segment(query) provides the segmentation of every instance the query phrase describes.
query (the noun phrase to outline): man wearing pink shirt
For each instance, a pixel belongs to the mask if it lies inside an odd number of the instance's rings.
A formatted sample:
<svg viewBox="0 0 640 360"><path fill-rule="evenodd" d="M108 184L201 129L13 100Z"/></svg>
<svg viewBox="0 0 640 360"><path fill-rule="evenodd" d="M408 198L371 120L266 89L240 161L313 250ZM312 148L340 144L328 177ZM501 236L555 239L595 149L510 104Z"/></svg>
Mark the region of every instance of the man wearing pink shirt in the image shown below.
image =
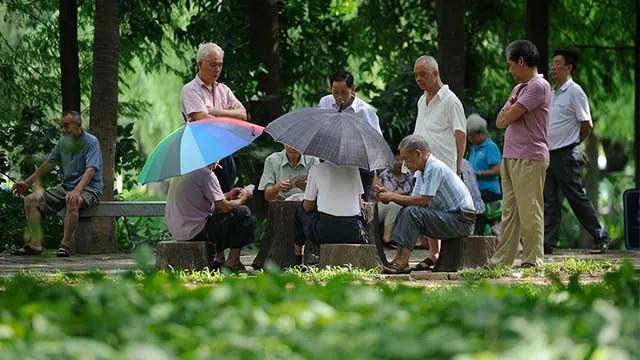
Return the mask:
<svg viewBox="0 0 640 360"><path fill-rule="evenodd" d="M537 70L539 53L533 42L526 40L517 40L508 45L505 52L509 71L518 82L504 106L496 118L497 128L506 128L504 139L503 160L501 164L501 177L504 207L502 218L502 238L491 262L512 265L518 252L518 244L522 239L523 245L522 267L535 266L543 262L544 221L544 209L543 192L546 172L549 162L548 137L547 133L551 98L551 89L549 84Z"/></svg>
<svg viewBox="0 0 640 360"><path fill-rule="evenodd" d="M244 107L235 96L228 86L217 81L222 71L224 52L216 43L206 43L199 46L196 57L198 72L194 79L185 85L181 92L180 99L181 109L186 121L196 121L209 116L234 118L247 121L247 113ZM235 183L236 175L234 159L230 156L219 161L221 166L214 171L219 178L222 191L229 191Z"/></svg>

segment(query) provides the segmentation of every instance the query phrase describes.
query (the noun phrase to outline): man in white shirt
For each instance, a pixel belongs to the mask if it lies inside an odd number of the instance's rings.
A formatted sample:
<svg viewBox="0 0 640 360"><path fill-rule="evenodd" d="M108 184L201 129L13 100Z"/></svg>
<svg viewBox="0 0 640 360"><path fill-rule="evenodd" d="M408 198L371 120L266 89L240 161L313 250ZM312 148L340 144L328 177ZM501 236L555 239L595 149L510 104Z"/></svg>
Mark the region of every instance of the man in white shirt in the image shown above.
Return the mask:
<svg viewBox="0 0 640 360"><path fill-rule="evenodd" d="M434 58L426 54L417 59L414 65L414 75L417 84L424 93L418 101L418 111L414 133L423 137L430 146L432 154L458 175L461 175L462 162L466 147L466 119L461 101L442 81L440 77L438 64ZM440 244L439 240L429 239L429 246L433 262L439 255Z"/></svg>
<svg viewBox="0 0 640 360"><path fill-rule="evenodd" d="M340 71L332 74L330 78L330 85L333 93L320 98L319 106L323 108L346 112L353 113L359 116L364 120L381 135L382 135L378 117L373 107L358 97L355 93L354 77L349 71ZM372 196L372 184L374 177L374 172L361 169L360 172L361 179L364 190L364 200L369 201Z"/></svg>
<svg viewBox="0 0 640 360"><path fill-rule="evenodd" d="M548 132L549 139L550 161L547 171L544 192L544 207L545 233L544 247L545 253L551 253L555 245L562 212L562 201L565 196L575 215L584 228L590 233L594 240L593 253L600 253L606 252L610 239L608 234L598 219L598 215L583 188L580 175L581 168L583 164L582 153L578 145L588 136L592 128L592 121L587 96L579 85L573 81L572 74L577 64L577 53L567 50L556 50L552 59L551 74L556 84L552 91L552 102Z"/></svg>
<svg viewBox="0 0 640 360"><path fill-rule="evenodd" d="M298 264L302 264L302 250L307 238L316 243L359 243L359 235L358 218L360 214L360 195L364 193L357 167L339 167L326 161L313 166L309 171L306 189L302 206L296 213L295 220L296 231L295 244L295 252Z"/></svg>

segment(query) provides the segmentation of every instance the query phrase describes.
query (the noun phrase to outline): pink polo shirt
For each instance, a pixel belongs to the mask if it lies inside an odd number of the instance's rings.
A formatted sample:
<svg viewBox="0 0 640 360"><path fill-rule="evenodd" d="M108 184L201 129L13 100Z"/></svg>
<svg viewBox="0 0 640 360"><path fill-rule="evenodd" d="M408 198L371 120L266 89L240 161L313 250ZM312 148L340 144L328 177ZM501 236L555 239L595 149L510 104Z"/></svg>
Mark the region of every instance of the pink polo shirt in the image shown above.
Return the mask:
<svg viewBox="0 0 640 360"><path fill-rule="evenodd" d="M235 110L240 109L245 110L244 106L235 96L228 86L222 83L215 82L212 87L207 87L202 81L197 74L192 81L183 86L180 97L181 109L182 113L187 116L188 121L192 121L190 114L200 112L208 113L209 109Z"/></svg>
<svg viewBox="0 0 640 360"><path fill-rule="evenodd" d="M180 177L176 177L172 179L170 184L165 211L165 222L169 231L176 240L191 240L204 229L208 216L212 214L215 207L214 202L222 200L225 198L216 175L212 171L207 168L202 168L189 173Z"/></svg>
<svg viewBox="0 0 640 360"><path fill-rule="evenodd" d="M551 98L551 88L548 82L544 78L542 74L538 74L531 79L526 83L516 85L512 91L509 99L503 108L507 106L511 103L518 103L525 107L526 111L522 117L509 125L506 129L504 139L503 158L545 161L549 161L548 134L548 128Z"/></svg>

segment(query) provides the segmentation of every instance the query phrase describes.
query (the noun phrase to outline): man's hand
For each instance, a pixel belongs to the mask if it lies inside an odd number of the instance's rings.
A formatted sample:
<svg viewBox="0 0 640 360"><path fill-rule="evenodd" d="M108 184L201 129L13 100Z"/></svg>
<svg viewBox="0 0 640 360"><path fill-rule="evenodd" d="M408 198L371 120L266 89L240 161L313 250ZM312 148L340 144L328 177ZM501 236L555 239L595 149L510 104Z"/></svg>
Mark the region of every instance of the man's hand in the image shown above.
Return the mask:
<svg viewBox="0 0 640 360"><path fill-rule="evenodd" d="M393 192L385 191L378 193L376 196L378 200L384 204L387 204L392 201L394 194Z"/></svg>
<svg viewBox="0 0 640 360"><path fill-rule="evenodd" d="M288 180L283 180L279 182L275 185L275 186L279 193L280 192L286 192L290 191L293 187L293 184Z"/></svg>
<svg viewBox="0 0 640 360"><path fill-rule="evenodd" d="M297 187L302 190L306 190L307 180L306 178L299 178L294 182L294 186Z"/></svg>
<svg viewBox="0 0 640 360"><path fill-rule="evenodd" d="M16 183L15 183L11 190L15 197L22 194L29 190L30 186L30 184L25 181L21 181Z"/></svg>
<svg viewBox="0 0 640 360"><path fill-rule="evenodd" d="M234 200L239 198L241 194L243 189L238 187L231 189L227 194L227 195L230 200Z"/></svg>
<svg viewBox="0 0 640 360"><path fill-rule="evenodd" d="M66 194L65 198L67 207L68 206L73 204L77 204L79 205L81 203L82 199L80 191L78 191L74 189L75 190L73 190Z"/></svg>

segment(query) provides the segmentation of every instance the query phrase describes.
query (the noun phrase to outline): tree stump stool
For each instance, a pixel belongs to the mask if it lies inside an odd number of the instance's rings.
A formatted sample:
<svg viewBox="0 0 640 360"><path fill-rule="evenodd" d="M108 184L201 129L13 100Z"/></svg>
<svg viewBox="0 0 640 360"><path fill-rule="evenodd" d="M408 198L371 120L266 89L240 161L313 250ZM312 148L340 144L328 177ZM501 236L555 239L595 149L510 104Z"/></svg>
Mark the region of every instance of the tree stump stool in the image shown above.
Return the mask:
<svg viewBox="0 0 640 360"><path fill-rule="evenodd" d="M296 210L301 207L301 202L297 201L282 201L276 200L270 202L268 207L267 224L264 240L263 239L258 253L252 264L253 269L262 269L268 261L282 268L296 264L294 248L295 242L295 229L294 222ZM377 203L368 202L363 204L363 214L365 219L367 236L370 244L376 244L376 252L381 259L385 259L381 236L378 225ZM304 264L312 264L317 263L320 252L319 246L311 241L307 241L305 245L304 258Z"/></svg>
<svg viewBox="0 0 640 360"><path fill-rule="evenodd" d="M319 266L321 267L334 266L345 266L350 265L358 268L371 269L378 268L381 264L381 260L377 252L376 245L372 244L322 244L320 247L320 259Z"/></svg>
<svg viewBox="0 0 640 360"><path fill-rule="evenodd" d="M170 241L158 243L156 249L156 268L170 270L200 270L209 266L207 254L207 247L205 242Z"/></svg>
<svg viewBox="0 0 640 360"><path fill-rule="evenodd" d="M497 245L495 236L469 236L469 237L446 239L442 239L441 246L440 255L434 267L434 272L454 272L464 268L474 268L483 266L487 264L494 253Z"/></svg>

